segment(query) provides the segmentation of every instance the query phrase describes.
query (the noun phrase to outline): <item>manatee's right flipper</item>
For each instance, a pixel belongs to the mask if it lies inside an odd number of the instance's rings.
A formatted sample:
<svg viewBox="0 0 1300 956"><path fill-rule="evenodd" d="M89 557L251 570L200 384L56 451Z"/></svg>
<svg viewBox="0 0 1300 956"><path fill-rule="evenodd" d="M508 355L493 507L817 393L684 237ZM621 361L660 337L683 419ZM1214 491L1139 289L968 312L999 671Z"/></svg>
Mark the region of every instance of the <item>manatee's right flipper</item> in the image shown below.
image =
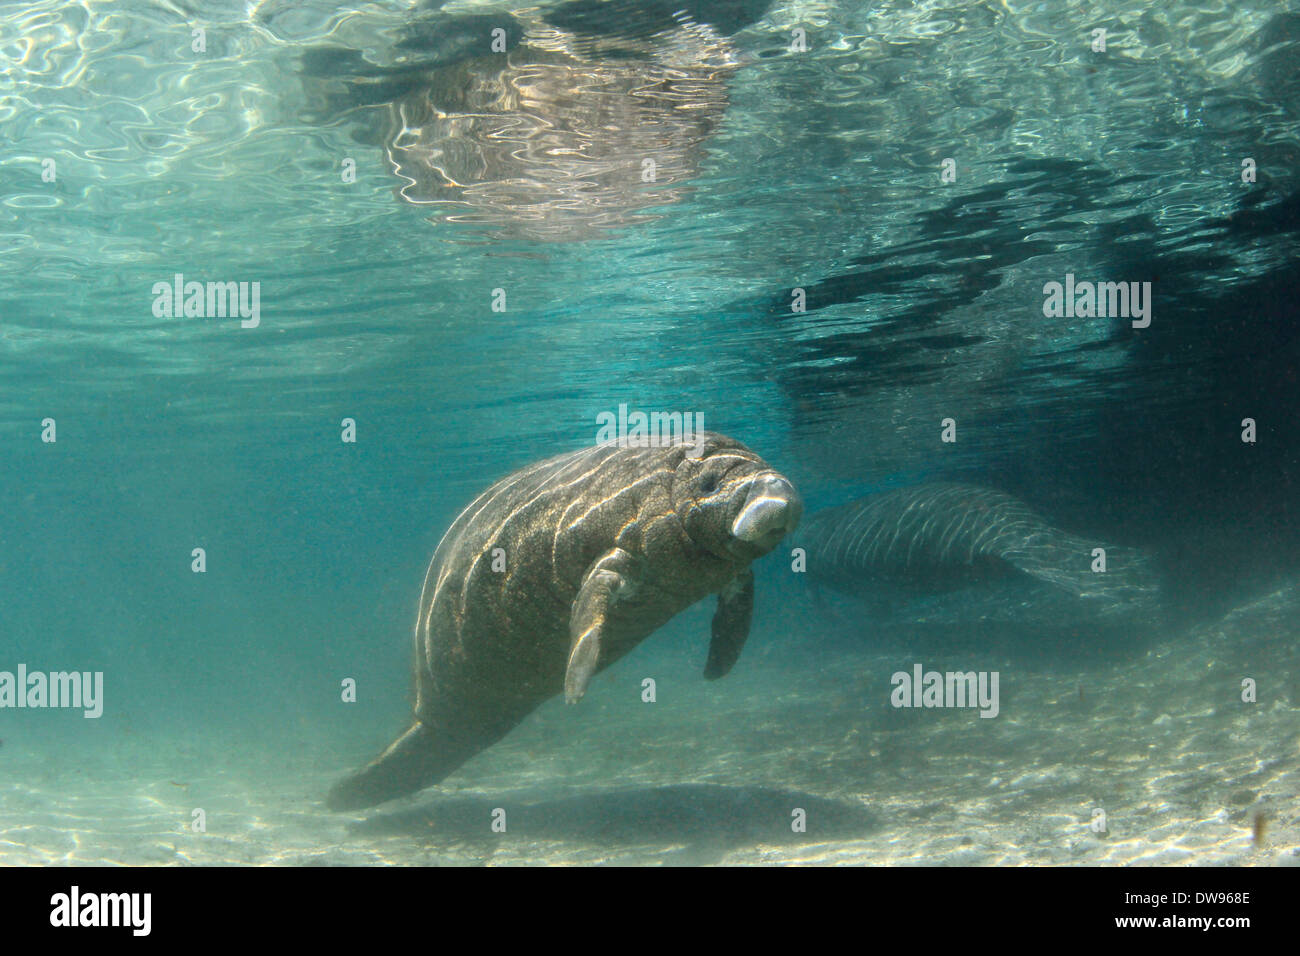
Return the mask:
<svg viewBox="0 0 1300 956"><path fill-rule="evenodd" d="M745 567L727 586L720 594L716 611L712 620L712 638L704 673L705 678L711 680L725 676L737 661L749 633L752 618L754 599L754 577L751 569Z"/></svg>
<svg viewBox="0 0 1300 956"><path fill-rule="evenodd" d="M633 586L634 560L628 552L615 547L595 561L585 576L573 604L570 621L571 649L566 669L564 690L566 703L575 703L584 695L598 663L602 633L610 607L623 595L628 594Z"/></svg>
<svg viewBox="0 0 1300 956"><path fill-rule="evenodd" d="M446 756L440 752L433 734L418 720L377 758L361 770L337 783L329 792L326 802L329 809L337 811L361 809L416 792L436 782L448 773Z"/></svg>

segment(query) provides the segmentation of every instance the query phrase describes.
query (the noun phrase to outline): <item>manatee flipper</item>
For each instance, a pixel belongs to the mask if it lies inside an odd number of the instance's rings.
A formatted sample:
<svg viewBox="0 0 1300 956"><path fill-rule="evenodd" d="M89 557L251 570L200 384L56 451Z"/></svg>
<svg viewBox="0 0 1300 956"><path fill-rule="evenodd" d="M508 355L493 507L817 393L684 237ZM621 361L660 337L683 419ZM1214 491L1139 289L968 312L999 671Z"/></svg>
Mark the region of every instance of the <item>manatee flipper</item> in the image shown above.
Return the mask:
<svg viewBox="0 0 1300 956"><path fill-rule="evenodd" d="M595 672L599 656L602 633L610 607L623 595L630 592L633 558L627 551L616 547L603 555L591 566L584 578L573 604L570 621L571 649L566 668L565 681L565 703L575 703L584 696L591 678Z"/></svg>
<svg viewBox="0 0 1300 956"><path fill-rule="evenodd" d="M335 811L360 809L415 792L435 782L445 761L438 749L434 735L418 720L378 757L358 772L338 782L329 792L326 800L328 808Z"/></svg>
<svg viewBox="0 0 1300 956"><path fill-rule="evenodd" d="M725 676L737 661L749 633L753 610L754 596L754 579L752 570L746 568L738 574L719 595L718 604L712 620L712 638L703 677L712 680Z"/></svg>

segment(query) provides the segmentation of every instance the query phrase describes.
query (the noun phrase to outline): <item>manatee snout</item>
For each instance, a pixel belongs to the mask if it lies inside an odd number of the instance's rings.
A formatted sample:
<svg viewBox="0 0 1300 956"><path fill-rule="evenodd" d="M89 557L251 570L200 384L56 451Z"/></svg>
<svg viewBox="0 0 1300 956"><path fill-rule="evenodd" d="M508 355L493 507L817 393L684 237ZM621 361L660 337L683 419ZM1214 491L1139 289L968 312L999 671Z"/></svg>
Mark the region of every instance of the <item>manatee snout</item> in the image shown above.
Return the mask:
<svg viewBox="0 0 1300 956"><path fill-rule="evenodd" d="M790 481L778 473L771 472L754 477L749 486L744 504L731 525L731 534L735 539L763 552L770 550L785 536L797 527L803 511L802 499Z"/></svg>

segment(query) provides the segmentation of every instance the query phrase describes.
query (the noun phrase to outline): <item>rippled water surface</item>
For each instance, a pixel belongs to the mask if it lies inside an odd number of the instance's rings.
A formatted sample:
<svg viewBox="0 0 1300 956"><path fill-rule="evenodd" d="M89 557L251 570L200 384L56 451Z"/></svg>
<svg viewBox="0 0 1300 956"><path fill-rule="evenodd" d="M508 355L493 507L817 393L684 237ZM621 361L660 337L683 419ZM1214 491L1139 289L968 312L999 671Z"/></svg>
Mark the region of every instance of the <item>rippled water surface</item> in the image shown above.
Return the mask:
<svg viewBox="0 0 1300 956"><path fill-rule="evenodd" d="M17 861L244 862L729 861L1288 862L1296 854L1299 686L1294 657L1298 567L1300 7L1293 2L908 2L548 3L111 2L0 4L0 594L0 666L105 671L105 716L0 710L7 780L0 783L0 855ZM588 720L552 705L448 784L463 803L411 803L402 817L349 829L318 805L327 784L383 746L409 713L409 632L427 559L454 515L489 483L524 463L594 442L598 415L620 407L701 412L706 427L738 437L793 479L811 509L932 477L973 482L1014 493L1073 532L1148 551L1161 569L1168 620L1104 633L1050 627L1072 614L997 588L889 611L811 598L782 550L761 565L753 637L727 682L699 681L710 612L695 607L593 685ZM888 709L889 673L918 659L1021 676L1001 719L961 727ZM1149 283L1149 322L1045 313L1046 284L1068 281ZM542 824L512 849L454 836L432 847L412 834L472 831L476 803L512 792ZM176 276L258 289L256 317L168 314ZM809 848L762 829L795 791L835 821ZM1108 799L1128 821L1122 842L1086 843L1105 773L1125 777ZM199 800L227 809L225 841L196 844L185 826ZM651 670L679 689L647 719L636 688ZM662 841L645 819L748 821L725 838L698 821ZM1042 726L1075 727L1096 745L1063 759ZM1241 676L1274 674L1253 711L1238 703ZM1269 848L1250 843L1257 811L1274 820ZM337 702L343 676L363 689L352 709ZM958 751L988 754L988 766L956 764ZM1264 763L1232 763L1239 743Z"/></svg>

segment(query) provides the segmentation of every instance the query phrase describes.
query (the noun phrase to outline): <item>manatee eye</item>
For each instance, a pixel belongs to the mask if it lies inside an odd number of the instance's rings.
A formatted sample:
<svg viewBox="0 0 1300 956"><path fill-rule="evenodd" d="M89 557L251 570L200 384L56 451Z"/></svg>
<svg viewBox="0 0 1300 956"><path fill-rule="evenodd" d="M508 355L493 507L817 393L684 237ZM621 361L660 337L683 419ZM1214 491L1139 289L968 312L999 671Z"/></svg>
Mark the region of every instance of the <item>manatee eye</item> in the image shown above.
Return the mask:
<svg viewBox="0 0 1300 956"><path fill-rule="evenodd" d="M714 492L718 487L719 483L719 479L716 473L709 473L702 478L701 485L701 491L703 495L708 495Z"/></svg>

